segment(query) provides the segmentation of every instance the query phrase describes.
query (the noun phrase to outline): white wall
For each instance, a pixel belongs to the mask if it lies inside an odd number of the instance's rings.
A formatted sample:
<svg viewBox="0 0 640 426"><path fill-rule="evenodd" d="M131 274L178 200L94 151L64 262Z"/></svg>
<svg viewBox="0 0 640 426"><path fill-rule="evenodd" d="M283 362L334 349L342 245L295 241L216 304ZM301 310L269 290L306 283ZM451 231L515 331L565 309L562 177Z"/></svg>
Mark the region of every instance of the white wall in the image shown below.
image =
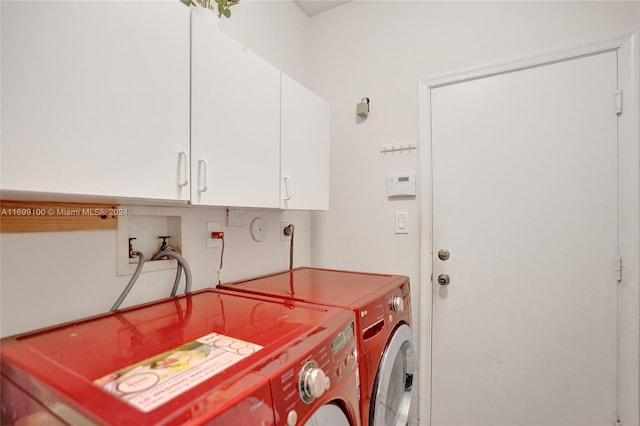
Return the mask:
<svg viewBox="0 0 640 426"><path fill-rule="evenodd" d="M312 213L312 261L313 265L408 274L416 284L419 274L419 199L391 201L386 196L386 176L399 171L418 171L418 153L380 154L381 145L418 139L418 79L423 77L531 54L640 29L639 2L403 2L353 1L312 18L308 61L310 87L331 104L331 170L330 211ZM394 211L409 211L409 235L394 235ZM355 112L356 103L364 96L371 98L371 113L365 121L357 120Z"/></svg>
<svg viewBox="0 0 640 426"><path fill-rule="evenodd" d="M287 74L306 86L307 70L306 56L308 51L308 36L309 18L303 11L290 0L242 0L231 8L232 14L230 19L222 19L220 23L221 28L259 55L266 59Z"/></svg>
<svg viewBox="0 0 640 426"><path fill-rule="evenodd" d="M409 171L420 172L418 160L420 153L384 155L379 152L382 144L418 140L418 82L420 78L573 45L640 29L640 2L599 2L512 2L356 1L311 18L308 65L310 87L331 104L331 164L330 211L312 213L312 266L405 274L411 276L414 324L418 323L418 311L429 308L418 306L420 289L430 289L430 283L420 283L420 224L419 197L413 200L391 201L387 199L385 183L388 174ZM395 211L409 211L409 235L396 235L393 228ZM371 98L371 113L365 121L356 119L356 103L364 96ZM420 333L414 328L417 348Z"/></svg>
<svg viewBox="0 0 640 426"><path fill-rule="evenodd" d="M116 276L116 231L80 231L72 232L10 234L0 234L0 334L4 336L105 312L109 309L129 280L128 276L120 277ZM289 265L289 244L279 239L279 224L281 220L295 223L295 266L310 264L310 216L308 212L294 212L243 210L245 225L241 227L225 227L225 249L222 279L227 281L287 269ZM221 27L268 61L303 83L306 79L305 46L307 36L308 18L292 1L264 2L244 1L233 7L231 20L222 20ZM186 247L189 254L187 259L193 272L193 289L209 287L215 284L220 250L205 248L206 221L225 223L225 208L183 207L188 219ZM123 307L167 296L173 283L175 270L155 272L144 272L125 301ZM268 228L266 240L259 244L250 237L249 224L253 218L259 216L265 219Z"/></svg>

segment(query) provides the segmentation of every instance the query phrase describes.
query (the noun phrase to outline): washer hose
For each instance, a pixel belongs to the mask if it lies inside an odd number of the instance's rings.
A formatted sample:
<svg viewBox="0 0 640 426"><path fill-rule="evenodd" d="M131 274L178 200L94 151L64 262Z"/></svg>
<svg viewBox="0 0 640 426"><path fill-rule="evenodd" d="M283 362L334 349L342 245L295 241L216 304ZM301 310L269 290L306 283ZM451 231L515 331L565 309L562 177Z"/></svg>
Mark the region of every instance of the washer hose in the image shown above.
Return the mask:
<svg viewBox="0 0 640 426"><path fill-rule="evenodd" d="M170 296L172 297L176 296L179 283L181 277L182 269L181 265L178 265L178 266L176 270L176 274Z"/></svg>
<svg viewBox="0 0 640 426"><path fill-rule="evenodd" d="M176 259L180 266L184 270L186 282L185 283L185 294L191 292L192 276L190 268L188 264L184 258L179 254L175 251L169 250L164 250L154 255L150 260L158 260L159 258L167 256ZM177 275L177 280L180 277Z"/></svg>
<svg viewBox="0 0 640 426"><path fill-rule="evenodd" d="M128 294L138 278L142 270L145 260L144 255L140 252L132 251L131 255L138 256L139 259L138 264L133 275L132 276L127 285L110 310L112 312L116 311L119 307Z"/></svg>

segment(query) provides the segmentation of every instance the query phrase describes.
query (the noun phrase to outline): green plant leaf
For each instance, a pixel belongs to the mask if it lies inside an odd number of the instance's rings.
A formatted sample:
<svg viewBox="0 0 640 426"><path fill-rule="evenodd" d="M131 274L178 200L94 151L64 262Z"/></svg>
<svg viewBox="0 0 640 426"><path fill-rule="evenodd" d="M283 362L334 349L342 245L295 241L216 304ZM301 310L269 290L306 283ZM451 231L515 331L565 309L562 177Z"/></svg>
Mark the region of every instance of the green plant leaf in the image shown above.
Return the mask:
<svg viewBox="0 0 640 426"><path fill-rule="evenodd" d="M228 8L223 11L223 14L226 18L230 18L231 14L230 8L229 10Z"/></svg>

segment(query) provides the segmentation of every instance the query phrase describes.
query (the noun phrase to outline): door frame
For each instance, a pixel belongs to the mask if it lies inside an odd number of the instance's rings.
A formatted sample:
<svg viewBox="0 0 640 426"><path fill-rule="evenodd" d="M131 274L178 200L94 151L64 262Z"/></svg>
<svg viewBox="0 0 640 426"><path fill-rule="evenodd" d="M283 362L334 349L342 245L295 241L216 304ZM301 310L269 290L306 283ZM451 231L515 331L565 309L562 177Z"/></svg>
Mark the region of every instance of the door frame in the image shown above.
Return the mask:
<svg viewBox="0 0 640 426"><path fill-rule="evenodd" d="M640 408L636 405L640 397L640 190L640 79L639 46L640 32L633 32L597 41L535 55L508 60L455 72L420 78L419 85L420 202L420 292L419 345L419 423L423 425L431 425L431 352L433 299L432 266L433 249L432 245L433 211L432 187L431 90L443 86L544 65L610 51L618 51L618 85L623 94L623 112L618 118L619 155L619 249L623 259L622 278L618 293L618 384L617 399L619 420L625 425L640 424Z"/></svg>

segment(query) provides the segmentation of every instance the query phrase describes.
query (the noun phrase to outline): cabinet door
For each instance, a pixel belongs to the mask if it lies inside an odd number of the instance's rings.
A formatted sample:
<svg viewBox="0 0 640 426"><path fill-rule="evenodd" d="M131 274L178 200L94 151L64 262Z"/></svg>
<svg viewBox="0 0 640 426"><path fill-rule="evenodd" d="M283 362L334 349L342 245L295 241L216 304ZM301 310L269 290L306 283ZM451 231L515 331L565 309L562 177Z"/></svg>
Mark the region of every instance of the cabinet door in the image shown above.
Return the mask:
<svg viewBox="0 0 640 426"><path fill-rule="evenodd" d="M279 208L280 84L278 70L218 29L216 15L205 10L194 9L192 15L192 179L192 203L196 204L247 207Z"/></svg>
<svg viewBox="0 0 640 426"><path fill-rule="evenodd" d="M316 95L285 74L282 74L282 107L281 168L282 172L281 185L281 208L290 209L321 210L328 209L329 197L329 107L327 103Z"/></svg>
<svg viewBox="0 0 640 426"><path fill-rule="evenodd" d="M1 5L2 99L2 190L8 190L185 200L189 198L188 175L189 123L189 8L178 1L169 2L59 1L43 2L3 1Z"/></svg>

